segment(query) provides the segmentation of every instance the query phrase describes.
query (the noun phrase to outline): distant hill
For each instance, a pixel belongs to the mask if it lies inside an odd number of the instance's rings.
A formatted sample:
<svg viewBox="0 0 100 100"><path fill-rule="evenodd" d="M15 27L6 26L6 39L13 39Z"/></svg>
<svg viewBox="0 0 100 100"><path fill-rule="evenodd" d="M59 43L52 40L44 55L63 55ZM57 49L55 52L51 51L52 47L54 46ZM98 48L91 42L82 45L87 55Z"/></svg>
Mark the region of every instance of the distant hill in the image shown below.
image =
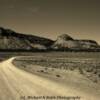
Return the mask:
<svg viewBox="0 0 100 100"><path fill-rule="evenodd" d="M92 40L82 40L74 39L70 36L66 34L61 34L63 35L58 36L57 40L53 41L53 40L37 36L31 35L27 35L20 33L18 33L12 30L8 29L7 29L0 27L0 51L22 51L20 50L25 51L49 51L47 50L52 51L56 51L54 50L59 51L100 51L100 46L96 41Z"/></svg>
<svg viewBox="0 0 100 100"><path fill-rule="evenodd" d="M56 50L66 50L81 51L99 51L100 50L100 46L96 41L92 40L80 40L74 39L70 36L66 34L63 34L59 36L58 37L57 39L52 46L53 49Z"/></svg>
<svg viewBox="0 0 100 100"><path fill-rule="evenodd" d="M49 39L44 38L32 35L27 35L15 32L9 29L0 28L0 50L45 50L49 48L49 47L55 42Z"/></svg>

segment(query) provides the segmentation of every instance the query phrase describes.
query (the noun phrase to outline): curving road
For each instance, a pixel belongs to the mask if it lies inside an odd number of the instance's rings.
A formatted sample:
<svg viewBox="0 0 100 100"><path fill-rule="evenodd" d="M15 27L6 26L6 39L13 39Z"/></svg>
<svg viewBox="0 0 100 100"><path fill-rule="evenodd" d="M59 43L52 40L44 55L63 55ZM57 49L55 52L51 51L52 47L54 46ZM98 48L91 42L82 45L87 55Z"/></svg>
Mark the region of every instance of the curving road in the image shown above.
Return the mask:
<svg viewBox="0 0 100 100"><path fill-rule="evenodd" d="M72 88L66 85L67 86L65 86L60 83L58 83L49 79L44 78L33 74L31 74L20 69L19 69L12 64L12 62L14 58L12 58L8 60L1 63L0 64L0 100L48 100L46 99L33 99L33 96L63 96L79 96L82 98L80 99L74 99L77 100L100 100L100 96L97 96L95 97L91 95L91 96L87 94L82 94L82 92L81 91L77 91L74 89L70 89ZM28 98L28 96L31 96L31 99ZM55 100L53 99L47 99L50 100ZM66 100L64 99L58 99L61 100ZM73 99L67 99L70 100L75 100ZM25 95L25 99L24 97Z"/></svg>

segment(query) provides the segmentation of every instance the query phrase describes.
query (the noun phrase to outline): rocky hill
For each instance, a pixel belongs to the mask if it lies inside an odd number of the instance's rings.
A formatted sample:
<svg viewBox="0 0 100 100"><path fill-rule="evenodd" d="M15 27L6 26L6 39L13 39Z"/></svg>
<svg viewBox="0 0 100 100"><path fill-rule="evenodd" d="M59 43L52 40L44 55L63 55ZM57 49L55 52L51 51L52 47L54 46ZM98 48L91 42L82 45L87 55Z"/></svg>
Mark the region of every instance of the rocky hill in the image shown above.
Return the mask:
<svg viewBox="0 0 100 100"><path fill-rule="evenodd" d="M44 38L32 35L27 35L19 33L17 33L13 31L8 29L0 28L0 50L46 50L55 42L49 39Z"/></svg>
<svg viewBox="0 0 100 100"><path fill-rule="evenodd" d="M100 46L96 41L92 40L80 40L74 39L70 36L66 34L61 34L63 35L58 36L57 40L54 41L50 39L45 38L32 35L27 35L20 33L15 32L9 29L5 29L1 27L0 28L0 51L3 51L1 50L5 51L6 49L6 51L10 50L9 51L13 50L15 51L20 50L24 51L22 50L27 51L25 50L30 51L36 51L40 50L41 52L41 50L46 51L50 50L55 51L55 50L60 51L58 50L62 51L66 51L68 50L71 51L69 50L78 51L84 51L82 50L89 51L100 51Z"/></svg>
<svg viewBox="0 0 100 100"><path fill-rule="evenodd" d="M92 40L80 40L74 39L68 35L67 34L63 34L59 36L58 36L57 40L55 42L52 46L53 49L56 50L79 50L77 51L86 50L88 51L89 50L92 51L90 50L95 51L96 51L100 50L100 46L96 41Z"/></svg>

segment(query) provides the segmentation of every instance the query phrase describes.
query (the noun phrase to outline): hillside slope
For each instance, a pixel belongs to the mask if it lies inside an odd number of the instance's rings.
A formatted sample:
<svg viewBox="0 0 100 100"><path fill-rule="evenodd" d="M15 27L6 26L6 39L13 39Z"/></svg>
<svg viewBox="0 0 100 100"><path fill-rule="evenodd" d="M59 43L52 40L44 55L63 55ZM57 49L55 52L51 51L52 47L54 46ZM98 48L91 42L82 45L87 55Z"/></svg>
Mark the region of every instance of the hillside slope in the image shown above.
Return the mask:
<svg viewBox="0 0 100 100"><path fill-rule="evenodd" d="M27 35L19 33L17 33L13 31L8 29L0 28L0 49L6 50L4 49L17 50L32 50L37 49L44 50L48 49L51 44L52 46L53 41L49 39L44 38L32 35Z"/></svg>
<svg viewBox="0 0 100 100"><path fill-rule="evenodd" d="M53 49L58 50L100 50L100 46L99 45L96 41L92 40L78 40L74 39L68 35L67 34L63 34L59 36L58 36L57 40L55 42L52 46Z"/></svg>
<svg viewBox="0 0 100 100"><path fill-rule="evenodd" d="M96 41L92 40L82 40L74 39L70 36L66 34L61 34L63 35L58 36L57 40L54 41L50 39L45 38L32 35L27 35L20 33L15 32L9 29L5 29L1 27L0 30L0 50L8 50L6 51L11 50L9 51L14 50L18 51L17 50L38 51L38 50L43 51L41 50L46 51L50 50L54 51L56 50L60 51L58 50L64 51L62 50L66 51L69 50L69 51L73 50L74 51L100 51L100 46Z"/></svg>

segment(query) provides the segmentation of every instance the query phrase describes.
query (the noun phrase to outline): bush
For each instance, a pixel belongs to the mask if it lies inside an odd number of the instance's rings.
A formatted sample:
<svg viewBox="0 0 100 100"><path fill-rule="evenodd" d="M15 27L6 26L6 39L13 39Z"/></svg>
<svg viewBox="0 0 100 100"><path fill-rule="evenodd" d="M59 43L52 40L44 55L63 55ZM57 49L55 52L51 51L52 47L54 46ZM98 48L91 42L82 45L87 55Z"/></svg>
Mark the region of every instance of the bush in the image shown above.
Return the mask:
<svg viewBox="0 0 100 100"><path fill-rule="evenodd" d="M56 75L56 77L62 77L60 75Z"/></svg>

